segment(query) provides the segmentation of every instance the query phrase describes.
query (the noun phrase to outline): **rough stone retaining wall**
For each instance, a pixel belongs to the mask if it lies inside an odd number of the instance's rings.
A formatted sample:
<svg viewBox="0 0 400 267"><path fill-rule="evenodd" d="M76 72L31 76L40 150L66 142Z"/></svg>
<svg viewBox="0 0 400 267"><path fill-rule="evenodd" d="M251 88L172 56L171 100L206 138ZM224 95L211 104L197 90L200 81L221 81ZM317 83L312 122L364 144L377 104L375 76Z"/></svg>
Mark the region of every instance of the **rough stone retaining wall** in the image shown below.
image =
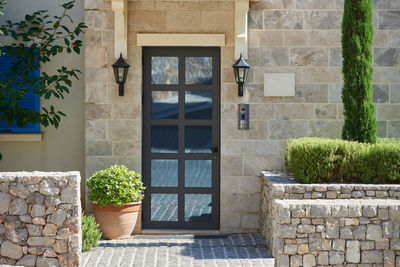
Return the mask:
<svg viewBox="0 0 400 267"><path fill-rule="evenodd" d="M48 173L40 172L2 172L0 178L0 264L31 266L79 266L81 251L81 217L80 194L80 172L52 172Z"/></svg>
<svg viewBox="0 0 400 267"><path fill-rule="evenodd" d="M264 172L262 178L261 220L261 232L275 259L276 266L376 266L400 266L400 216L399 185L383 185L315 184L303 185L295 183L291 178L276 172Z"/></svg>

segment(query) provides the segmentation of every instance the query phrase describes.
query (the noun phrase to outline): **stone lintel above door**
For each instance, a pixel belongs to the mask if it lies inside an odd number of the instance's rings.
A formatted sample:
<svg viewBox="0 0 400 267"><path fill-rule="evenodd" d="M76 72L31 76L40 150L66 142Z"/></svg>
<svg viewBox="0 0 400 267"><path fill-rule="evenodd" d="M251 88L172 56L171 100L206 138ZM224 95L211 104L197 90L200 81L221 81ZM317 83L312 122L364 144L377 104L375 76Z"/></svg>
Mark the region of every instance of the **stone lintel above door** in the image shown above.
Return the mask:
<svg viewBox="0 0 400 267"><path fill-rule="evenodd" d="M163 34L156 34L138 33L136 36L137 46L198 46L206 46L225 47L225 34Z"/></svg>

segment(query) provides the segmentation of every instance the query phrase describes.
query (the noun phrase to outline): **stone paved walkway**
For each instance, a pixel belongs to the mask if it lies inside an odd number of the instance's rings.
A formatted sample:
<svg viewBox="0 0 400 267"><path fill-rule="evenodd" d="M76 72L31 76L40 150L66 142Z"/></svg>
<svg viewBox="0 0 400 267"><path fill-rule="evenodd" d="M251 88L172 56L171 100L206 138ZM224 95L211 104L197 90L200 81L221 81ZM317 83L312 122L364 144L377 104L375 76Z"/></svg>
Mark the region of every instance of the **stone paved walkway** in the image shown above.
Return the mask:
<svg viewBox="0 0 400 267"><path fill-rule="evenodd" d="M233 267L240 266L274 267L274 262L267 251L259 234L234 234L230 235L177 235L159 236L143 235L124 240L105 240L101 241L99 247L82 254L82 267L114 267L142 266L148 267L155 266L159 267L168 266L183 266L181 267L201 266L205 267L212 266L218 267L231 266Z"/></svg>

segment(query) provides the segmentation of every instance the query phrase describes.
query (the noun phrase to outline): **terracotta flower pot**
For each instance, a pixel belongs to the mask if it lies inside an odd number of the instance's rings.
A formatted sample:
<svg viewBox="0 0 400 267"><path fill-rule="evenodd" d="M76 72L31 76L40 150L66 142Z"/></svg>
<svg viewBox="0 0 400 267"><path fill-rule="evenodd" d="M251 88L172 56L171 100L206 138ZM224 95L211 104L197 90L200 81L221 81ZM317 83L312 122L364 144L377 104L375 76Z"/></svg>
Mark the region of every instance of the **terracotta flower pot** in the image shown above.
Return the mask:
<svg viewBox="0 0 400 267"><path fill-rule="evenodd" d="M102 208L95 204L93 204L93 208L95 217L99 225L104 238L109 239L118 239L129 238L134 230L140 209L141 202L133 202L119 206L107 205Z"/></svg>

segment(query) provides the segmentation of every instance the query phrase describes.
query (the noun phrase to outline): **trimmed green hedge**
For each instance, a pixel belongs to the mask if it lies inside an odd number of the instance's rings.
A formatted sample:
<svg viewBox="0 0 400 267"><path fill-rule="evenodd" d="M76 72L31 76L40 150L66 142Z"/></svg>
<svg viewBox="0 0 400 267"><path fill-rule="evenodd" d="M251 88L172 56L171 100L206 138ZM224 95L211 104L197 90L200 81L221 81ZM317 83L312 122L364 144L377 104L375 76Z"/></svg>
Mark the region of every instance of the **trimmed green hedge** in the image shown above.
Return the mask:
<svg viewBox="0 0 400 267"><path fill-rule="evenodd" d="M288 141L287 148L285 155L285 163L287 168L294 176L297 181L303 183L371 183L375 184L380 183L400 183L400 140L392 139L378 139L377 144L368 144L349 141L317 138L301 138L299 139L293 139Z"/></svg>

